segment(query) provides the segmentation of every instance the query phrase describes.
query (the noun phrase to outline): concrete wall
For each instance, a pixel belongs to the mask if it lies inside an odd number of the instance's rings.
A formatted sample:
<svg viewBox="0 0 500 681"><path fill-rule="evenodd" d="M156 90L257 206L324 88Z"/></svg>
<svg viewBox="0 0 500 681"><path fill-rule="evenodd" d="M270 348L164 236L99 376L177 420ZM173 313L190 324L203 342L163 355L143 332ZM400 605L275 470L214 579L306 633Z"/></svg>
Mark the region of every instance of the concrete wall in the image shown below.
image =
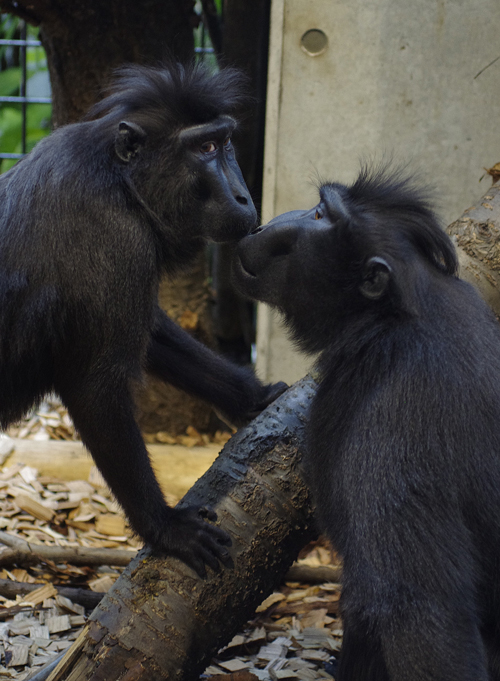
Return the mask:
<svg viewBox="0 0 500 681"><path fill-rule="evenodd" d="M267 114L263 221L287 210L310 207L316 203L318 178L350 182L355 178L361 160L393 155L397 160L410 161L438 190L441 216L448 223L489 187L488 178L478 183L486 168L500 161L500 135L496 124L500 111L500 60L478 73L500 55L500 1L490 0L273 0ZM266 379L294 381L306 372L307 362L290 348L277 319L265 306L258 306L257 372ZM320 29L327 36L328 46L319 56L310 56L301 46L301 37L310 29Z"/></svg>

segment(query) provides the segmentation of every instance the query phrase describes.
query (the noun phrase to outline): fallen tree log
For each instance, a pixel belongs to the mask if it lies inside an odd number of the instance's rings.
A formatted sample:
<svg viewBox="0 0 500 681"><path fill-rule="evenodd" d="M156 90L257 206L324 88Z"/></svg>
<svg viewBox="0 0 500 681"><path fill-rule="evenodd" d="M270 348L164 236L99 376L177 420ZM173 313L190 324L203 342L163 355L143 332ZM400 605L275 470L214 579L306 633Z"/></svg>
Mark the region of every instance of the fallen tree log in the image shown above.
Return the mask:
<svg viewBox="0 0 500 681"><path fill-rule="evenodd" d="M46 561L71 563L72 565L99 566L103 565L126 566L135 555L134 550L78 547L62 547L31 543L21 538L0 531L0 543L10 548L0 550L0 567L9 566L13 564L27 566Z"/></svg>
<svg viewBox="0 0 500 681"><path fill-rule="evenodd" d="M290 582L302 582L310 584L319 584L328 582L337 583L341 582L342 574L342 570L340 566L325 565L317 566L312 566L297 564L293 564L285 575L285 581Z"/></svg>
<svg viewBox="0 0 500 681"><path fill-rule="evenodd" d="M49 681L148 681L196 679L206 666L212 655L236 633L254 613L260 602L276 588L304 544L315 536L311 500L301 474L302 444L308 409L315 390L315 381L308 377L293 386L249 425L237 433L227 444L213 465L185 496L181 504L208 504L216 510L221 525L232 535L233 543L231 554L235 568L222 570L202 580L188 567L174 558L157 558L142 550L97 607L81 634L48 677Z"/></svg>
<svg viewBox="0 0 500 681"><path fill-rule="evenodd" d="M86 589L75 587L55 586L57 594L68 598L75 603L82 605L87 609L92 609L96 607L103 598L104 593L94 592ZM43 586L39 583L16 582L9 579L0 579L0 595L6 598L14 600L17 595L28 595ZM4 619L2 611L0 613L0 620Z"/></svg>

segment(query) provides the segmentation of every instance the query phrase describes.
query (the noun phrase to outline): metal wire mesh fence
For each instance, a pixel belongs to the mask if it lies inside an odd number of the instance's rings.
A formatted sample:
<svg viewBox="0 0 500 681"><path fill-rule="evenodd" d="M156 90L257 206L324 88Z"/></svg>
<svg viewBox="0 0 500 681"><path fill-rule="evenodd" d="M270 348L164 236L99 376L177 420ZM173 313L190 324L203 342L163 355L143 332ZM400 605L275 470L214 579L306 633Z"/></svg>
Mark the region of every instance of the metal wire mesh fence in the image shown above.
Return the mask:
<svg viewBox="0 0 500 681"><path fill-rule="evenodd" d="M23 21L16 19L16 26L15 37L4 37L0 31L0 56L4 56L0 63L0 76L9 66L19 70L19 79L14 88L15 94L5 92L0 89L0 113L8 106L12 107L10 111L10 118L5 122L0 115L0 172L7 170L15 161L23 157L37 141L50 130L50 110L44 110L46 114L42 119L42 112L34 117L36 119L31 127L45 126L46 131L40 130L39 134L29 135L29 107L35 105L51 105L51 96L38 96L31 93L29 85L30 75L30 50L41 50L42 42L29 35L28 25ZM215 52L210 44L208 34L202 22L195 37L197 44L195 48L195 53L198 59L203 59ZM15 125L17 129L14 142L12 135L5 134L7 127ZM20 121L12 118L14 112L20 111ZM8 150L8 146L16 146L15 150ZM6 54L10 56L10 60L5 59Z"/></svg>
<svg viewBox="0 0 500 681"><path fill-rule="evenodd" d="M23 21L9 14L0 14L0 172L6 171L26 153L30 151L39 140L50 132L51 112L50 86L45 53L38 38L37 29L29 26Z"/></svg>

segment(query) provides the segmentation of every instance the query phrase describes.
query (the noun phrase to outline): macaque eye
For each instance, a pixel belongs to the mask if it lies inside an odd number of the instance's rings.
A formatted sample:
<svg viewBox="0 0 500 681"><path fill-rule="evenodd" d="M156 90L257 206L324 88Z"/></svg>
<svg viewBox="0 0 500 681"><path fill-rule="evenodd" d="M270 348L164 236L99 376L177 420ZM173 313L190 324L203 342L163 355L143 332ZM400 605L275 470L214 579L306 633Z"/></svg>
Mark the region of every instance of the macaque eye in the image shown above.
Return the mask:
<svg viewBox="0 0 500 681"><path fill-rule="evenodd" d="M227 137L224 141L224 147L229 148L231 144L231 137Z"/></svg>
<svg viewBox="0 0 500 681"><path fill-rule="evenodd" d="M319 220L322 219L322 215L319 209L316 209L314 217L315 220Z"/></svg>
<svg viewBox="0 0 500 681"><path fill-rule="evenodd" d="M213 142L205 142L200 146L200 150L204 153L212 153L217 150L217 145Z"/></svg>

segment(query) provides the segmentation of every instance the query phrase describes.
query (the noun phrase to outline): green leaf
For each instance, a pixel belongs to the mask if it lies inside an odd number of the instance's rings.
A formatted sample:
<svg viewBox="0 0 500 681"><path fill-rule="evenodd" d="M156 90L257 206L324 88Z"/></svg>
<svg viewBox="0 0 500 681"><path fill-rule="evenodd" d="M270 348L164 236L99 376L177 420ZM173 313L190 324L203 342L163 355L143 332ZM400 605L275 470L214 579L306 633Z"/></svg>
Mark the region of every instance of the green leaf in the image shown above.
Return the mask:
<svg viewBox="0 0 500 681"><path fill-rule="evenodd" d="M19 90L22 72L20 67L13 67L0 72L0 96L10 96L15 94Z"/></svg>
<svg viewBox="0 0 500 681"><path fill-rule="evenodd" d="M30 134L35 131L42 131L44 136L50 132L50 127L52 108L50 104L29 104L27 108L27 129Z"/></svg>
<svg viewBox="0 0 500 681"><path fill-rule="evenodd" d="M27 50L27 63L28 69L32 72L27 76L30 77L34 72L47 69L47 63L46 59L45 50L41 47L29 47Z"/></svg>
<svg viewBox="0 0 500 681"><path fill-rule="evenodd" d="M9 14L0 14L0 33L1 37L5 39L9 39L13 38L15 33L18 28L21 21L19 18ZM4 56L9 48L6 46L0 46L0 58Z"/></svg>
<svg viewBox="0 0 500 681"><path fill-rule="evenodd" d="M0 163L0 174L7 172L7 171L15 165L18 161L18 159L2 159Z"/></svg>
<svg viewBox="0 0 500 681"><path fill-rule="evenodd" d="M6 106L0 110L0 147L3 152L8 153L21 153L21 124L22 116L20 110L13 107ZM3 159L0 164L0 173L4 173L14 165L18 161L15 159Z"/></svg>
<svg viewBox="0 0 500 681"><path fill-rule="evenodd" d="M9 39L13 38L15 32L18 28L21 21L19 18L9 14L3 14L1 15L0 31L5 39Z"/></svg>
<svg viewBox="0 0 500 681"><path fill-rule="evenodd" d="M7 153L22 153L22 112L20 104L0 104L0 152ZM50 133L52 108L50 104L28 104L26 110L26 150L30 151L41 139ZM10 67L0 73L0 96L10 96L19 94L22 75L21 67ZM29 47L26 52L27 62L28 80L40 72L47 71L47 62L45 52L42 47ZM0 14L0 38L13 38L19 28L19 20L11 15L5 14ZM17 159L2 159L0 163L0 173L7 171L16 163ZM38 38L38 28L27 27L28 38ZM3 51L0 47L0 58Z"/></svg>
<svg viewBox="0 0 500 681"><path fill-rule="evenodd" d="M4 153L17 153L16 149L19 145L19 151L20 153L21 137L21 130L22 116L21 111L13 107L5 106L0 111L0 147Z"/></svg>

